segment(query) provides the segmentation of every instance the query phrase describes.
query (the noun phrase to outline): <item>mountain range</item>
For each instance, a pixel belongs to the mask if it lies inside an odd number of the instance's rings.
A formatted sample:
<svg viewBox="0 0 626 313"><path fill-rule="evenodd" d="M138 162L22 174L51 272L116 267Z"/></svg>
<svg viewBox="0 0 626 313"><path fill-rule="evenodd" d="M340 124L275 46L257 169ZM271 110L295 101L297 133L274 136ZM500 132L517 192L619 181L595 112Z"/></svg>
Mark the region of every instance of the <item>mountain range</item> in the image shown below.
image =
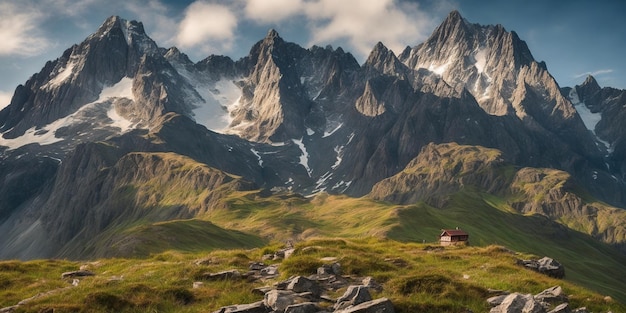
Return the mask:
<svg viewBox="0 0 626 313"><path fill-rule="evenodd" d="M560 87L545 63L536 61L523 39L501 26L472 24L454 10L426 41L396 54L379 41L363 64L341 48L314 46L308 49L284 40L274 29L252 47L248 55L236 61L226 56L211 55L195 64L178 48L161 48L145 33L142 23L111 16L92 35L66 51L17 88L10 103L0 114L0 258L88 258L130 254L140 239L121 235L139 226L174 220L201 219L217 223L220 227L237 229L237 215L224 220L224 213L241 201L298 198L308 204L326 196L360 198L374 204L409 205L420 203L443 210L463 193L501 199L505 211L522 216L542 216L570 231L583 233L596 243L626 254L626 130L621 118L626 114L626 91L600 86L591 76L575 87ZM282 234L264 234L259 240L304 238L315 226ZM263 233L262 226L247 231Z"/></svg>

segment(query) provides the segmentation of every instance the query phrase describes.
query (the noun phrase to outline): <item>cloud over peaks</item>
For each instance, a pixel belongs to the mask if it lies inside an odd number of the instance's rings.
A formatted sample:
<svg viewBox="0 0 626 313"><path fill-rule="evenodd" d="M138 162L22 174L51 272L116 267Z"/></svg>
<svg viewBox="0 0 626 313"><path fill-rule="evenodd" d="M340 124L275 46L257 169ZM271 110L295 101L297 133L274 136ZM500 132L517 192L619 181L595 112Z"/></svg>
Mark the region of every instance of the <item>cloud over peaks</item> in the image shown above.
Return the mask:
<svg viewBox="0 0 626 313"><path fill-rule="evenodd" d="M274 0L270 1L266 0L247 0L245 6L245 13L247 17L258 22L269 23L276 23L296 15L302 14L304 10L305 4L302 0Z"/></svg>
<svg viewBox="0 0 626 313"><path fill-rule="evenodd" d="M591 72L587 72L579 74L574 75L574 78L579 78L584 77L589 75L594 76L611 73L614 71L611 69L600 69L602 70L598 70Z"/></svg>
<svg viewBox="0 0 626 313"><path fill-rule="evenodd" d="M23 6L19 7L14 3L0 2L0 43L0 55L20 55L29 56L38 54L50 46L50 41L44 37L40 30L40 24L44 18L44 14L32 6Z"/></svg>
<svg viewBox="0 0 626 313"><path fill-rule="evenodd" d="M182 48L199 47L203 50L228 50L232 44L234 37L234 33L237 26L238 20L236 16L230 8L226 6L202 1L196 1L186 8L183 20L180 22L176 39L177 44ZM217 49L211 47L211 45L218 45Z"/></svg>
<svg viewBox="0 0 626 313"><path fill-rule="evenodd" d="M409 44L416 44L425 38L432 29L434 22L427 14L420 10L417 3L409 2L401 2L394 0L346 0L342 1L327 0L308 1L307 15L311 21L312 43L321 44L330 41L346 41L362 55L367 55L379 40L397 53Z"/></svg>

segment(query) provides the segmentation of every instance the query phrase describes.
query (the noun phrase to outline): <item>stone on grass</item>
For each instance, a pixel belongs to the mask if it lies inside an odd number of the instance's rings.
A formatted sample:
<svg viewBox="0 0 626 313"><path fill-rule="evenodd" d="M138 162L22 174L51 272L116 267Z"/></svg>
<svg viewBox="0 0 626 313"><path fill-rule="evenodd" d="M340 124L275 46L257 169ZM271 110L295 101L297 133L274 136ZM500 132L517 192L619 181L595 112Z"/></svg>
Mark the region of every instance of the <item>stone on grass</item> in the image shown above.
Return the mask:
<svg viewBox="0 0 626 313"><path fill-rule="evenodd" d="M351 285L340 298L338 298L336 303L334 307L336 309L344 309L350 306L352 306L367 302L372 300L372 298L367 287L362 285Z"/></svg>
<svg viewBox="0 0 626 313"><path fill-rule="evenodd" d="M512 293L504 298L502 302L498 305L494 307L490 310L490 313L517 313L521 312L528 313L545 313L544 307L538 302L534 298L531 294Z"/></svg>
<svg viewBox="0 0 626 313"><path fill-rule="evenodd" d="M63 278L85 277L86 276L93 276L96 274L92 272L87 270L77 270L79 271L74 271L66 272L62 273L61 276Z"/></svg>
<svg viewBox="0 0 626 313"><path fill-rule="evenodd" d="M380 298L378 299L366 302L347 308L343 310L338 310L334 312L336 313L395 313L392 302L386 298Z"/></svg>

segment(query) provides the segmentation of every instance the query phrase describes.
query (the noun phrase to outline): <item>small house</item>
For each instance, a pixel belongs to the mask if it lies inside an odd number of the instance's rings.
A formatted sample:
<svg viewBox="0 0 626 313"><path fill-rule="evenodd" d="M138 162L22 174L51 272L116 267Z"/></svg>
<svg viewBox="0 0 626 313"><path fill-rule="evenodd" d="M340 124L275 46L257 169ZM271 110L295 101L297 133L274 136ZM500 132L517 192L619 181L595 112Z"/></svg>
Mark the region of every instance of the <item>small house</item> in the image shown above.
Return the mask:
<svg viewBox="0 0 626 313"><path fill-rule="evenodd" d="M457 229L443 229L440 238L440 244L443 246L448 246L452 245L465 244L465 245L469 244L469 234L461 229L455 228Z"/></svg>

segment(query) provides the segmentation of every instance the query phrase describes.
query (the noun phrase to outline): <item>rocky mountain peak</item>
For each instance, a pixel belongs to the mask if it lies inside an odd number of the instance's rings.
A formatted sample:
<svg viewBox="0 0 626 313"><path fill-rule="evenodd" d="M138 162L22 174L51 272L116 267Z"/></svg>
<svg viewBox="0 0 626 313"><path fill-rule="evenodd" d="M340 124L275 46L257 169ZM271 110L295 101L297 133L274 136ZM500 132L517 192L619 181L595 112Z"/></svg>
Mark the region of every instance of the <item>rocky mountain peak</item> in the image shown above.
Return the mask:
<svg viewBox="0 0 626 313"><path fill-rule="evenodd" d="M574 87L579 101L583 102L587 107L592 108L592 111L595 112L600 109L602 101L602 89L599 85L596 80L592 75L588 75L583 83Z"/></svg>
<svg viewBox="0 0 626 313"><path fill-rule="evenodd" d="M601 90L601 88L596 80L592 75L588 75L582 85L579 87L590 91L597 92Z"/></svg>
<svg viewBox="0 0 626 313"><path fill-rule="evenodd" d="M465 23L465 20L457 10L452 10L448 15L442 24L457 24L462 22Z"/></svg>
<svg viewBox="0 0 626 313"><path fill-rule="evenodd" d="M276 46L281 46L284 42L284 40L282 39L277 31L273 29L270 29L265 37L260 42L260 47L259 47L261 51L265 50L272 51L274 50Z"/></svg>
<svg viewBox="0 0 626 313"><path fill-rule="evenodd" d="M275 29L270 29L265 37L266 40L270 39L282 39L279 34Z"/></svg>
<svg viewBox="0 0 626 313"><path fill-rule="evenodd" d="M455 10L451 12L443 22L437 27L433 33L430 38L436 38L437 41L442 40L448 40L452 39L456 40L460 40L466 36L469 31L469 23L461 16L459 12ZM429 39L429 41L433 41Z"/></svg>
<svg viewBox="0 0 626 313"><path fill-rule="evenodd" d="M395 75L399 75L404 72L406 68L399 60L394 53L394 52L387 48L382 42L378 42L373 49L365 63L364 67L371 71L372 69L378 74Z"/></svg>
<svg viewBox="0 0 626 313"><path fill-rule="evenodd" d="M156 44L145 32L143 23L138 21L133 20L129 21L118 16L111 16L102 24L96 33L88 37L87 41L96 40L110 36L119 36L120 32L126 42L127 46L131 47L140 56L143 54L157 54L159 50Z"/></svg>

